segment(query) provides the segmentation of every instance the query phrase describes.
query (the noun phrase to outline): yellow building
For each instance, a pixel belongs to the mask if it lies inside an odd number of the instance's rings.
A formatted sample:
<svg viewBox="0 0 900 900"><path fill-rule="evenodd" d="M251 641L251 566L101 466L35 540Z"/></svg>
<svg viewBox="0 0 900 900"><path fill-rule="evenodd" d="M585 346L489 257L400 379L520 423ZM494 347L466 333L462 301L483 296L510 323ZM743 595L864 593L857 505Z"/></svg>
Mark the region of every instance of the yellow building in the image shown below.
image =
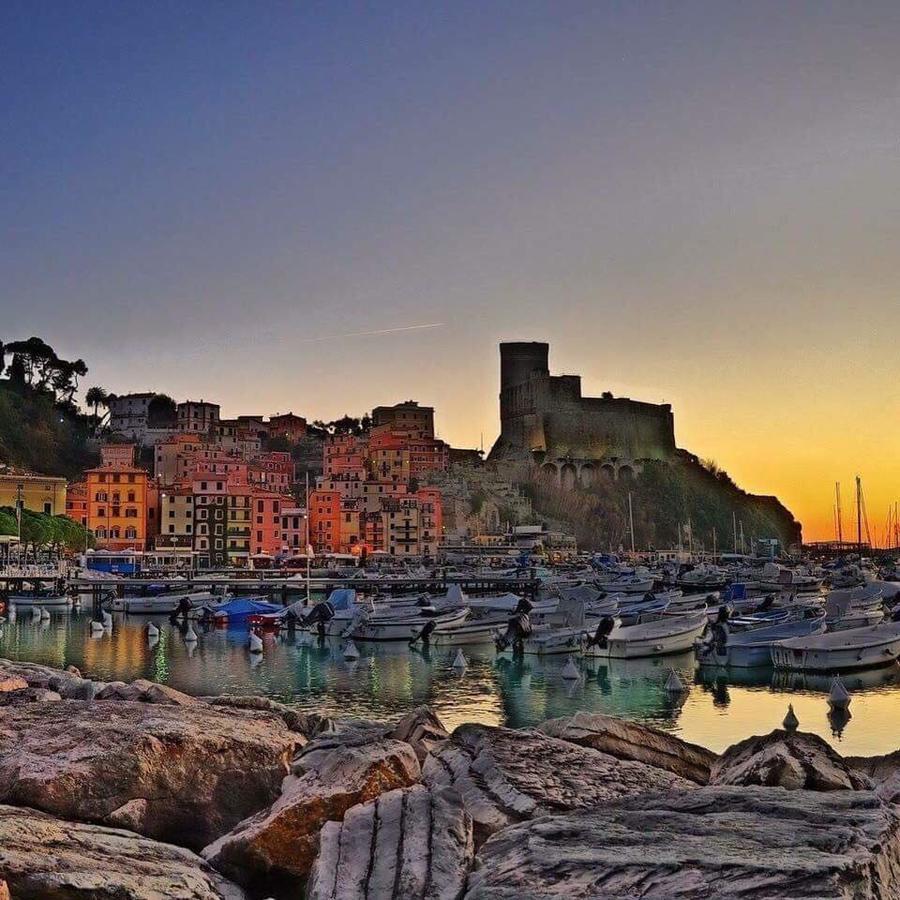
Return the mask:
<svg viewBox="0 0 900 900"><path fill-rule="evenodd" d="M24 508L35 512L56 515L66 515L67 482L64 478L12 471L0 471L0 506L15 508L18 502Z"/></svg>

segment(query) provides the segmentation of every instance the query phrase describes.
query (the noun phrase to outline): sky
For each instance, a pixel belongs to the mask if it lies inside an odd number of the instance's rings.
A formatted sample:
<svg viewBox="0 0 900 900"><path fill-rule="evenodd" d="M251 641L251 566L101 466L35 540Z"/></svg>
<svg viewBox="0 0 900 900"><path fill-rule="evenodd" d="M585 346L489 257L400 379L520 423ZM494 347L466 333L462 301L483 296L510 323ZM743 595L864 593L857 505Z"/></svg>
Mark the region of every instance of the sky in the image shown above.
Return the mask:
<svg viewBox="0 0 900 900"><path fill-rule="evenodd" d="M832 538L834 482L850 497L854 475L862 475L870 523L882 532L889 507L900 493L900 3L884 2L528 2L173 2L5 0L0 12L0 338L44 337L61 355L86 359L90 382L118 392L151 389L222 402L223 414L287 412L327 419L410 398L435 406L440 436L459 446L489 445L498 434L499 340L548 340L552 371L583 374L585 390L673 403L678 444L716 462L747 490L778 495L804 524L806 539Z"/></svg>

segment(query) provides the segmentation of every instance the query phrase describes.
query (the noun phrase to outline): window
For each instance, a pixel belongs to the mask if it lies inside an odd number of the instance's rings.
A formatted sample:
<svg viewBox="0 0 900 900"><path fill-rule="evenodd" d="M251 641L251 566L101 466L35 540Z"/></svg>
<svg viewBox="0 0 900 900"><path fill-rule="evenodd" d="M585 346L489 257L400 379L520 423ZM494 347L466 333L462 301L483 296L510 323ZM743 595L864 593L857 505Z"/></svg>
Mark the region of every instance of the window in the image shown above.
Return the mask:
<svg viewBox="0 0 900 900"><path fill-rule="evenodd" d="M257 542L261 543L263 540L263 532L261 531L257 531Z"/></svg>
<svg viewBox="0 0 900 900"><path fill-rule="evenodd" d="M192 525L188 523L185 527L185 530L186 534L191 534L192 530Z"/></svg>
<svg viewBox="0 0 900 900"><path fill-rule="evenodd" d="M125 531L125 535L126 539L132 540L136 539L137 535L135 527L128 527Z"/></svg>
<svg viewBox="0 0 900 900"><path fill-rule="evenodd" d="M105 528L101 527L96 529L95 533L97 538L106 539L106 532Z"/></svg>
<svg viewBox="0 0 900 900"><path fill-rule="evenodd" d="M127 497L128 502L135 502L135 492L133 491L129 491Z"/></svg>
<svg viewBox="0 0 900 900"><path fill-rule="evenodd" d="M101 507L102 508L98 508L97 515L102 518L106 516L106 513L105 508Z"/></svg>
<svg viewBox="0 0 900 900"><path fill-rule="evenodd" d="M52 503L45 501L43 505L43 509L44 513L48 515L52 513Z"/></svg>
<svg viewBox="0 0 900 900"><path fill-rule="evenodd" d="M170 534L174 534L175 532L175 526L174 524L170 524L168 528L168 530Z"/></svg>

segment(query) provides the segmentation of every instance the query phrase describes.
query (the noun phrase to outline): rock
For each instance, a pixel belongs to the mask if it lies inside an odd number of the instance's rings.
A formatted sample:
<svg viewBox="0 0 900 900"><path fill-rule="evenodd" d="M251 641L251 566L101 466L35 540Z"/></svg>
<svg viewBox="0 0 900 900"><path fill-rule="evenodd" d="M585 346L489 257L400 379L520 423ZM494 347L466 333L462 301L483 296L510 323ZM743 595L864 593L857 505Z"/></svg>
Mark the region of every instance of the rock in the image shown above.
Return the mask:
<svg viewBox="0 0 900 900"><path fill-rule="evenodd" d="M213 706L269 711L279 716L291 731L309 738L330 727L331 720L314 713L301 713L283 704L264 696L248 695L225 696L201 698Z"/></svg>
<svg viewBox="0 0 900 900"><path fill-rule="evenodd" d="M629 760L619 760L605 753L553 738L534 730L514 730L476 725L463 725L456 729L448 740L426 759L422 779L432 787L453 787L458 791L474 824L476 846L496 831L537 816L588 808L634 794L664 790L683 790L694 788L694 784L671 773Z"/></svg>
<svg viewBox="0 0 900 900"><path fill-rule="evenodd" d="M391 733L391 729L383 724L360 719L329 720L329 727L318 734L303 747L294 759L292 766L292 773L299 776L309 771L320 769L332 752L345 748L364 748L368 745L384 740Z"/></svg>
<svg viewBox="0 0 900 900"><path fill-rule="evenodd" d="M814 792L758 787L708 787L684 793L635 797L574 814L522 823L497 834L480 848L464 900L580 899L633 900L768 900L812 898L816 900L898 900L900 896L900 819L892 807L882 804L872 792L854 791Z"/></svg>
<svg viewBox="0 0 900 900"><path fill-rule="evenodd" d="M0 693L8 693L27 689L29 686L27 681L20 677L11 675L5 675L0 672Z"/></svg>
<svg viewBox="0 0 900 900"><path fill-rule="evenodd" d="M863 790L871 788L872 784L868 778L848 765L821 737L808 733L776 730L767 735L749 738L727 749L711 768L710 785L748 785L777 786L792 790L803 789L817 791L846 790Z"/></svg>
<svg viewBox="0 0 900 900"><path fill-rule="evenodd" d="M167 897L182 900L244 900L244 892L212 869L199 857L189 851L117 829L64 821L34 810L0 806L0 885L7 883L11 894L18 900L69 900L74 897L95 900L162 900Z"/></svg>
<svg viewBox="0 0 900 900"><path fill-rule="evenodd" d="M75 676L80 678L83 677L81 672L76 666L72 665L67 665L64 671Z"/></svg>
<svg viewBox="0 0 900 900"><path fill-rule="evenodd" d="M101 701L127 701L187 706L200 702L194 698L173 688L143 679L138 679L128 684L118 681L109 683L102 687L95 695L94 699Z"/></svg>
<svg viewBox="0 0 900 900"><path fill-rule="evenodd" d="M872 757L845 757L844 762L853 769L863 773L877 783L887 781L900 771L900 750L885 755Z"/></svg>
<svg viewBox="0 0 900 900"><path fill-rule="evenodd" d="M67 819L105 824L111 815L134 817L120 809L131 801L146 800L147 806L137 827L141 834L198 849L254 812L271 804L278 795L297 741L277 717L266 713L232 710L225 712L198 703L187 707L128 702L103 703L63 700L0 709L0 802L38 808Z"/></svg>
<svg viewBox="0 0 900 900"><path fill-rule="evenodd" d="M285 779L283 793L272 807L247 819L203 850L203 856L223 873L245 882L263 876L273 876L279 879L302 878L308 873L317 852L319 831L326 822L341 820L348 809L377 797L383 792L410 785L419 779L420 767L412 747L404 742L383 740L359 747L343 746L323 757L321 767L307 771L303 776Z"/></svg>
<svg viewBox="0 0 900 900"><path fill-rule="evenodd" d="M702 747L688 743L662 731L630 721L600 714L580 712L573 716L550 720L540 725L539 730L553 737L603 752L620 759L632 760L665 770L699 784L707 784L711 767L717 758L716 754Z"/></svg>
<svg viewBox="0 0 900 900"><path fill-rule="evenodd" d="M342 900L366 900L370 898L393 898L397 900L456 900L462 896L473 856L472 823L455 791L446 790L432 791L420 784L406 789L387 792L374 801L354 807L346 813L342 823L328 822L322 830L319 853L310 874L307 892L307 900L331 900L339 889Z"/></svg>
<svg viewBox="0 0 900 900"><path fill-rule="evenodd" d="M450 736L437 716L428 706L420 706L409 713L400 720L388 736L394 739L404 741L412 745L420 762L441 743Z"/></svg>
<svg viewBox="0 0 900 900"><path fill-rule="evenodd" d="M9 892L8 886L6 881L0 878L0 900L12 900Z"/></svg>
<svg viewBox="0 0 900 900"><path fill-rule="evenodd" d="M35 688L27 687L23 689L7 692L0 692L0 707L21 705L29 703L37 703L58 701L62 699L57 692L42 688Z"/></svg>
<svg viewBox="0 0 900 900"><path fill-rule="evenodd" d="M17 676L25 680L29 687L47 689L57 692L65 699L92 699L97 691L103 687L103 683L84 679L78 674L33 663L15 662L0 658L0 678L7 676Z"/></svg>

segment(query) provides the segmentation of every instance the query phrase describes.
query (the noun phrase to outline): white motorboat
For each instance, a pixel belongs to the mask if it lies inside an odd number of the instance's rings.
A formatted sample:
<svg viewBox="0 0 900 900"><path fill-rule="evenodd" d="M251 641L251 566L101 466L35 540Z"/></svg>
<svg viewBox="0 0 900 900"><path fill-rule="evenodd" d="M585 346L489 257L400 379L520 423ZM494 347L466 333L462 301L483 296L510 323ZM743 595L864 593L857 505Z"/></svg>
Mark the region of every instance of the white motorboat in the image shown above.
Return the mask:
<svg viewBox="0 0 900 900"><path fill-rule="evenodd" d="M461 623L468 615L468 610L464 607L448 612L441 612L425 607L414 612L392 615L367 612L349 625L342 636L351 638L358 641L410 641L418 638L427 625L437 631L443 626Z"/></svg>
<svg viewBox="0 0 900 900"><path fill-rule="evenodd" d="M703 665L725 666L733 668L751 668L772 665L771 647L777 643L793 638L825 633L825 612L820 610L816 611L810 610L811 615L805 618L794 618L759 627L734 629L729 622L712 624L697 646L699 662Z"/></svg>
<svg viewBox="0 0 900 900"><path fill-rule="evenodd" d="M829 631L845 630L877 625L884 620L883 594L880 588L874 585L830 591L825 599L826 623Z"/></svg>
<svg viewBox="0 0 900 900"><path fill-rule="evenodd" d="M628 626L624 626L614 620L613 626L606 634L602 634L605 625L601 622L597 633L589 638L583 650L584 655L590 657L624 659L659 656L681 653L691 649L707 625L707 616L705 610L681 616L664 617L656 620Z"/></svg>
<svg viewBox="0 0 900 900"><path fill-rule="evenodd" d="M211 591L198 591L169 592L152 595L126 597L122 598L116 597L102 604L109 611L133 614L154 614L165 615L177 611L186 599L192 609L196 609L206 604L225 599L222 594Z"/></svg>
<svg viewBox="0 0 900 900"><path fill-rule="evenodd" d="M70 607L73 601L67 594L58 594L54 592L35 592L25 591L10 594L7 598L8 603L18 608L27 607L45 609L62 609Z"/></svg>
<svg viewBox="0 0 900 900"><path fill-rule="evenodd" d="M822 587L824 579L807 570L785 568L774 563L767 563L763 568L758 579L758 587L764 591L814 593L819 591Z"/></svg>
<svg viewBox="0 0 900 900"><path fill-rule="evenodd" d="M878 667L892 663L900 656L900 623L890 623L790 639L773 645L771 649L772 661L776 668L802 671L825 672Z"/></svg>

